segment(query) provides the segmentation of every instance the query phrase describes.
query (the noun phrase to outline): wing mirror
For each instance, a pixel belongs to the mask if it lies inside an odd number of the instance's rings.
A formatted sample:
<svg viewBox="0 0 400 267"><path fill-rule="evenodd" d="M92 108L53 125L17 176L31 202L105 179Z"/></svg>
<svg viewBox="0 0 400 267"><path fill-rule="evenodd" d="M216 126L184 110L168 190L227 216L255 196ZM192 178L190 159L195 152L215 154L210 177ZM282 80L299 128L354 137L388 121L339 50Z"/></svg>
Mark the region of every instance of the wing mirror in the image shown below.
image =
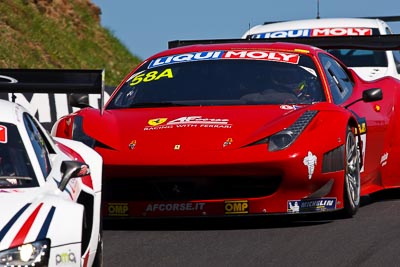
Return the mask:
<svg viewBox="0 0 400 267"><path fill-rule="evenodd" d="M356 100L352 102L345 106L345 108L347 108L352 105L360 101L367 102L373 102L378 101L383 99L383 93L381 88L371 88L373 89L368 89L364 91L363 90L362 98Z"/></svg>
<svg viewBox="0 0 400 267"><path fill-rule="evenodd" d="M60 170L63 175L61 181L59 185L59 188L62 192L66 187L71 178L82 177L90 174L90 170L88 165L82 162L76 161L63 161L61 165L61 166Z"/></svg>
<svg viewBox="0 0 400 267"><path fill-rule="evenodd" d="M365 102L372 102L380 100L382 100L383 96L382 90L379 88L373 88L375 89L370 89L363 91L362 100Z"/></svg>

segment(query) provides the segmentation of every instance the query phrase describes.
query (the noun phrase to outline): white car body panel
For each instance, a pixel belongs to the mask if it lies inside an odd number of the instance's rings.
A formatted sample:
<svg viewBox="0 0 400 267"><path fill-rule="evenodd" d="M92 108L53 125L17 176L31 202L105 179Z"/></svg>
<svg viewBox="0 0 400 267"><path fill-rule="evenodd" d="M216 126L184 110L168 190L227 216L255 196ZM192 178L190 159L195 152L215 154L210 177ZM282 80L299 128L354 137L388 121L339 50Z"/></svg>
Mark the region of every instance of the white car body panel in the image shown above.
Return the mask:
<svg viewBox="0 0 400 267"><path fill-rule="evenodd" d="M51 240L52 246L59 246L68 243L81 243L81 228L82 216L84 207L76 204L70 201L60 200L60 197L49 191L35 188L36 189L20 190L17 191L12 189L1 190L0 197L0 203L10 203L7 205L2 205L0 221L0 229L5 229L6 224L10 222L13 217L27 204L29 205L7 231L0 243L0 251L11 247L12 242L18 235L20 230L29 219L30 216L35 216L33 223L30 225L29 230L24 239L24 243L28 243L36 241L40 231L44 223L54 207L54 214L51 219L51 223L48 229L48 235L53 237Z"/></svg>

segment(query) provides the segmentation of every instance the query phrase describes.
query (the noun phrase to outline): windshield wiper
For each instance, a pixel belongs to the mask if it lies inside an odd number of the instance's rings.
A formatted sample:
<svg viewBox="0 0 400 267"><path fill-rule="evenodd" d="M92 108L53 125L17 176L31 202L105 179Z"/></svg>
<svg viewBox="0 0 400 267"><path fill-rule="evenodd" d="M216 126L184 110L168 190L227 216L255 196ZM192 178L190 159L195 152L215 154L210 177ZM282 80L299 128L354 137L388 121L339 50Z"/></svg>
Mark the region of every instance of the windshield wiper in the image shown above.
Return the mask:
<svg viewBox="0 0 400 267"><path fill-rule="evenodd" d="M138 103L134 103L128 106L131 108L136 107L142 108L140 107L168 107L185 106L189 106L185 104L183 104L172 102L140 102Z"/></svg>

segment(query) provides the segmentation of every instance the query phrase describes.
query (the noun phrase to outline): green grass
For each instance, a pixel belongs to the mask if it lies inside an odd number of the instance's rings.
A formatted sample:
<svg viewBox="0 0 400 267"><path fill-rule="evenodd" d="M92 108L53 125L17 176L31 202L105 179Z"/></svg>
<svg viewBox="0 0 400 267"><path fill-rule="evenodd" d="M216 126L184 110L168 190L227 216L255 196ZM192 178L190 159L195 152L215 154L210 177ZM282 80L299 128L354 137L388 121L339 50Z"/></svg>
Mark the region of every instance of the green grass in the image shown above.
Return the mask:
<svg viewBox="0 0 400 267"><path fill-rule="evenodd" d="M106 85L116 86L131 69L139 63L141 59L131 54L129 50L115 37L109 29L104 28L98 23L88 7L79 1L68 1L73 10L73 16L59 12L52 16L47 15L41 8L37 8L31 0L1 0L0 5L0 68L30 68L71 69L106 69Z"/></svg>

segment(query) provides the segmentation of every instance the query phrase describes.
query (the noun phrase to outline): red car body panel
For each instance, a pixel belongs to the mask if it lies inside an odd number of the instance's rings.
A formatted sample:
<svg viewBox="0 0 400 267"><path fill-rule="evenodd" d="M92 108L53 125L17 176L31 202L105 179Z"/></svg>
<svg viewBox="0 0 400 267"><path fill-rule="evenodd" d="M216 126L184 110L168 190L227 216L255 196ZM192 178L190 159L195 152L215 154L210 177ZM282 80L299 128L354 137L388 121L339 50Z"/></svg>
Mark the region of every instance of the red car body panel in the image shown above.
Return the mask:
<svg viewBox="0 0 400 267"><path fill-rule="evenodd" d="M52 133L59 137L72 138L74 120L82 119L82 131L96 142L95 150L102 155L104 163L104 191L111 191L104 194L103 214L106 218L117 217L220 216L230 215L271 214L292 213L293 201L306 199L303 204L306 213L308 206L317 209L312 211L338 210L343 208L344 169L325 170L323 159L329 162L328 154L344 145L348 124L354 127L362 140L363 164L361 171L361 195L366 195L384 189L400 186L399 167L400 137L397 133L400 128L399 112L395 109L400 98L400 81L389 77L371 82L362 81L352 70L347 70L354 81L353 93L343 103L335 104L329 88L329 82L318 56L327 52L307 45L278 43L267 44L253 43L234 44L197 45L167 50L148 59L142 64L171 55L180 55L202 51L228 51L232 50L261 51L281 51L311 56L316 65L326 100L308 105L225 105L108 109L109 101L103 111L85 108L62 118L55 124ZM317 113L291 145L281 150L270 152L266 144L259 141L293 125L304 113L313 111ZM384 99L368 103L361 101L364 89L381 88ZM310 152L315 159L311 176L305 162ZM111 97L112 100L121 88L141 66L137 66L124 80ZM169 193L156 198L148 187L155 187L154 191L166 189ZM330 191L316 198L308 198L326 185ZM128 181L134 181L130 188ZM192 184L196 180L196 189Z"/></svg>

